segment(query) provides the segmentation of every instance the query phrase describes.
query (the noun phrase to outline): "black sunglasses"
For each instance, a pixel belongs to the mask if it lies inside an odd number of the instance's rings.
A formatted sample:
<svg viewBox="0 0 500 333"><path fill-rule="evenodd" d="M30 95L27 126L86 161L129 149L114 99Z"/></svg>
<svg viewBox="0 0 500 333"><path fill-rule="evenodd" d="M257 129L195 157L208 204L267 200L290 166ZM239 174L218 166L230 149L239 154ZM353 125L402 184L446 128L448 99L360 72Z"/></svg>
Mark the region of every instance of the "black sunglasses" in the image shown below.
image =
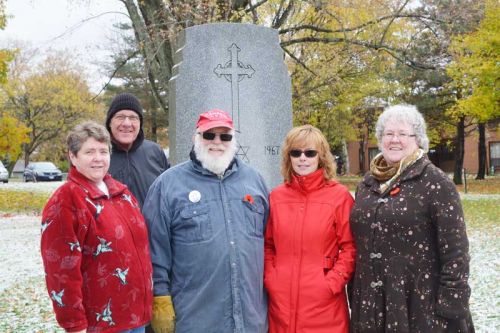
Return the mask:
<svg viewBox="0 0 500 333"><path fill-rule="evenodd" d="M212 140L214 140L217 135L219 136L221 141L225 141L227 142L232 140L233 136L232 134L222 133L221 133L203 132L202 135L203 139L211 141Z"/></svg>
<svg viewBox="0 0 500 333"><path fill-rule="evenodd" d="M309 150L304 150L292 149L294 150L290 150L289 155L292 157L297 158L301 156L302 154L302 153L308 158L312 158L316 156L317 156L318 152L317 150L307 149Z"/></svg>

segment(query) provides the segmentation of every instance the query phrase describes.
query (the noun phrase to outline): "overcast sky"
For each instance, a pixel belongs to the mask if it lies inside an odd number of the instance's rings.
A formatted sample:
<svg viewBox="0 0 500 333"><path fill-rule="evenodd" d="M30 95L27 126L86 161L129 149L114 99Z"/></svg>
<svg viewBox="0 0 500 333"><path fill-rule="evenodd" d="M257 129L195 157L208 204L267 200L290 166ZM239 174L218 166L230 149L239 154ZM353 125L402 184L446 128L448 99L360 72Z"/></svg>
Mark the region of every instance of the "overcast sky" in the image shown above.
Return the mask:
<svg viewBox="0 0 500 333"><path fill-rule="evenodd" d="M26 42L37 48L66 49L87 68L90 76L89 83L94 91L98 89L107 79L100 73L97 62L109 60L111 46L110 41L117 38L118 32L112 25L120 21L129 22L128 17L124 15L126 11L124 6L119 0L6 0L7 25L5 30L0 30L0 47L4 47L16 41Z"/></svg>

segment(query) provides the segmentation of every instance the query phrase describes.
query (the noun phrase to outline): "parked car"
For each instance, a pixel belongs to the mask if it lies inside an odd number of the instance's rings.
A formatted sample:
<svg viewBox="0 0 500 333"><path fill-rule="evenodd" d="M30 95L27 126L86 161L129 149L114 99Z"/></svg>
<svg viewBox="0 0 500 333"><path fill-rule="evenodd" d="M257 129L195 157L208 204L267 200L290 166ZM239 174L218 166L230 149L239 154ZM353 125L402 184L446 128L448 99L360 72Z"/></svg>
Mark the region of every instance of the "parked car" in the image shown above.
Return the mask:
<svg viewBox="0 0 500 333"><path fill-rule="evenodd" d="M62 181L62 174L61 170L56 167L53 163L49 162L30 162L24 171L23 178L24 182L33 181Z"/></svg>
<svg viewBox="0 0 500 333"><path fill-rule="evenodd" d="M2 181L4 183L8 183L9 178L9 174L7 169L6 169L1 161L0 162L0 181Z"/></svg>

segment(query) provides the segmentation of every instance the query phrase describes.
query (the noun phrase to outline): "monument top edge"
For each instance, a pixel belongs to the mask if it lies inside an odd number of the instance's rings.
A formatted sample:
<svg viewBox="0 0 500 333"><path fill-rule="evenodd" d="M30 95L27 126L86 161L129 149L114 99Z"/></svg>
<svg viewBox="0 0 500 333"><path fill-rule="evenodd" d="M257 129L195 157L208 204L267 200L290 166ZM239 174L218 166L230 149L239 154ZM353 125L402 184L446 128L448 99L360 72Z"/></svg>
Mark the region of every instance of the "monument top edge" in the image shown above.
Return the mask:
<svg viewBox="0 0 500 333"><path fill-rule="evenodd" d="M185 29L183 30L188 31L192 31L200 29L213 28L217 28L236 29L243 28L259 30L264 30L277 32L277 30L272 28L263 26L261 25L257 25L250 23L240 23L220 22L216 22L214 23L210 23L192 26Z"/></svg>

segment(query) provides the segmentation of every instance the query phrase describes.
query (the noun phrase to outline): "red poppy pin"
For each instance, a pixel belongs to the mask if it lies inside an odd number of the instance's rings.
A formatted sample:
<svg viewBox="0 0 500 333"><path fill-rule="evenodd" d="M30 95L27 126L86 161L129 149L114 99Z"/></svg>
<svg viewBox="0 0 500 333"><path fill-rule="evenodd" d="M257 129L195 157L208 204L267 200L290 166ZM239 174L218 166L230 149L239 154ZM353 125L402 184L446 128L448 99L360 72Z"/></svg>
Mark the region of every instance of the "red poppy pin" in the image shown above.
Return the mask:
<svg viewBox="0 0 500 333"><path fill-rule="evenodd" d="M396 187L390 191L390 195L393 196L394 196L400 192L400 188L398 187Z"/></svg>
<svg viewBox="0 0 500 333"><path fill-rule="evenodd" d="M254 198L249 194L248 194L244 196L243 201L249 202L250 204L254 204Z"/></svg>

